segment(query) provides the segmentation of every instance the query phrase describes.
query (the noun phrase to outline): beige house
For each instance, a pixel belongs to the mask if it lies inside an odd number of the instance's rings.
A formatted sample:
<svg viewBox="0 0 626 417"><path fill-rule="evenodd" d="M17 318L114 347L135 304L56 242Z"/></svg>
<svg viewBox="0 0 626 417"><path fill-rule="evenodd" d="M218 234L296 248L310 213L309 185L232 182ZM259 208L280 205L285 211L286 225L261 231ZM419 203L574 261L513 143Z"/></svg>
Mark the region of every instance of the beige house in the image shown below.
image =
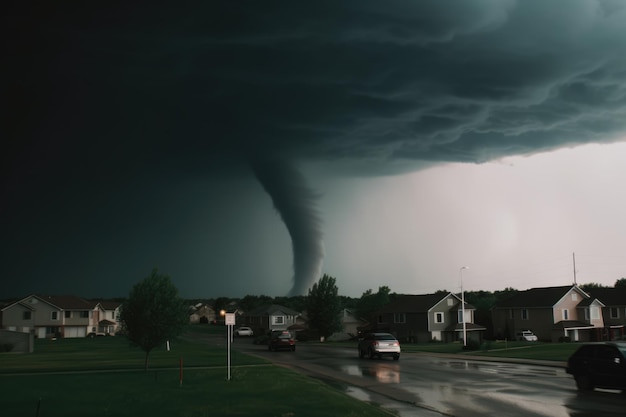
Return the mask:
<svg viewBox="0 0 626 417"><path fill-rule="evenodd" d="M353 312L347 309L342 309L341 315L342 331L333 334L329 336L327 340L332 341L345 341L350 340L358 336L359 329L368 323L364 320L360 319L355 316Z"/></svg>
<svg viewBox="0 0 626 417"><path fill-rule="evenodd" d="M551 341L558 341L567 338L573 341L580 341L599 340L604 328L604 323L602 311L605 306L599 299L593 298L577 286L534 288L525 291L521 291L509 298L500 302L493 307L492 314L495 336L501 338L516 339L516 334L524 330L531 330L540 340Z"/></svg>
<svg viewBox="0 0 626 417"><path fill-rule="evenodd" d="M203 303L199 303L193 306L190 306L190 315L189 317L190 323L196 324L199 323L213 323L216 321L217 317L215 310L210 306Z"/></svg>
<svg viewBox="0 0 626 417"><path fill-rule="evenodd" d="M89 335L99 335L114 334L119 327L119 314L121 303L101 301L88 301L82 298L74 296L54 296L33 294L6 306L2 310L2 328L22 332L33 332L36 338L77 337L85 337Z"/></svg>

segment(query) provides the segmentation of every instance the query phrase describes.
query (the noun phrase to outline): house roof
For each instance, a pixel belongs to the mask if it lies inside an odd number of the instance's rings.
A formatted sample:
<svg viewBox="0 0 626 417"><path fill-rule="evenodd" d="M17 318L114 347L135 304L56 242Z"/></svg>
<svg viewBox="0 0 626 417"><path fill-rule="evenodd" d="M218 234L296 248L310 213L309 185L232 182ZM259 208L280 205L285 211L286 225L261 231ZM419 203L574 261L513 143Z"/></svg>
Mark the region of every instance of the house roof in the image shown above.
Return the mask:
<svg viewBox="0 0 626 417"><path fill-rule="evenodd" d="M60 309L67 310L78 310L93 309L97 304L97 302L91 302L79 297L71 295L34 295L39 299L52 305Z"/></svg>
<svg viewBox="0 0 626 417"><path fill-rule="evenodd" d="M626 306L626 288L594 288L589 290L590 295L596 298L600 301L606 306L612 306L610 307L621 306Z"/></svg>
<svg viewBox="0 0 626 417"><path fill-rule="evenodd" d="M287 307L281 305L273 304L268 305L264 305L250 311L245 315L252 316L259 316L280 315L281 313L285 315L296 316L300 314L300 313Z"/></svg>
<svg viewBox="0 0 626 417"><path fill-rule="evenodd" d="M79 297L71 295L49 295L33 294L4 307L3 310L4 310L17 304L27 306L31 303L27 301L33 297L52 306L61 310L89 310L94 308L97 304L97 302L91 302Z"/></svg>
<svg viewBox="0 0 626 417"><path fill-rule="evenodd" d="M574 320L564 320L558 322L554 324L553 328L558 329L563 329L584 328L592 328L595 326L594 325L580 321Z"/></svg>
<svg viewBox="0 0 626 417"><path fill-rule="evenodd" d="M569 286L548 287L540 288L534 288L523 291L519 291L510 297L497 303L495 307L500 308L523 307L523 308L544 307L552 307L573 288L579 288L571 285Z"/></svg>
<svg viewBox="0 0 626 417"><path fill-rule="evenodd" d="M100 300L95 302L99 303L103 309L108 310L114 310L118 308L122 305L122 302L110 300Z"/></svg>
<svg viewBox="0 0 626 417"><path fill-rule="evenodd" d="M454 297L460 306L460 301L453 293L434 293L436 294L414 295L399 295L391 302L379 310L380 313L392 313L396 312L413 313L422 313L427 312L437 304L450 296ZM466 301L466 309L473 308Z"/></svg>

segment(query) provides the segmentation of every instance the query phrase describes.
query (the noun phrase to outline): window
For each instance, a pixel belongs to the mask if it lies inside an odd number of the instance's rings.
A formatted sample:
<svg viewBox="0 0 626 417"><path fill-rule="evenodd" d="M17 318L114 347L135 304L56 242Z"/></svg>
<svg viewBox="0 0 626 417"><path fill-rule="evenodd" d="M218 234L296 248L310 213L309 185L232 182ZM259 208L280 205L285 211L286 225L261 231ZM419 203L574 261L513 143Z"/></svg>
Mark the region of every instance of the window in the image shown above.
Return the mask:
<svg viewBox="0 0 626 417"><path fill-rule="evenodd" d="M80 311L80 313L79 317L82 318L88 318L89 316L89 311Z"/></svg>
<svg viewBox="0 0 626 417"><path fill-rule="evenodd" d="M620 316L619 312L619 308L615 307L611 307L610 310L610 318L613 319L618 319Z"/></svg>
<svg viewBox="0 0 626 417"><path fill-rule="evenodd" d="M528 309L521 309L521 319L524 320L528 320L529 318L529 314Z"/></svg>
<svg viewBox="0 0 626 417"><path fill-rule="evenodd" d="M406 323L406 317L405 313L394 313L394 323Z"/></svg>
<svg viewBox="0 0 626 417"><path fill-rule="evenodd" d="M563 320L569 320L569 313L568 309L564 309L563 308L562 313Z"/></svg>
<svg viewBox="0 0 626 417"><path fill-rule="evenodd" d="M377 322L380 323L384 323L383 316L381 315L379 315L377 319Z"/></svg>
<svg viewBox="0 0 626 417"><path fill-rule="evenodd" d="M435 323L442 324L440 323L444 323L444 313L442 312L436 312L435 315Z"/></svg>
<svg viewBox="0 0 626 417"><path fill-rule="evenodd" d="M447 305L449 306L453 306L454 302L455 301L451 298L448 298L447 301Z"/></svg>
<svg viewBox="0 0 626 417"><path fill-rule="evenodd" d="M23 320L31 320L32 316L32 312L30 311L24 311L23 314Z"/></svg>
<svg viewBox="0 0 626 417"><path fill-rule="evenodd" d="M285 323L285 317L283 316L273 316L273 324L277 325L281 325Z"/></svg>
<svg viewBox="0 0 626 417"><path fill-rule="evenodd" d="M600 308L596 306L591 306L590 309L590 315L591 319L596 320L600 318Z"/></svg>
<svg viewBox="0 0 626 417"><path fill-rule="evenodd" d="M585 320L589 320L590 318L590 309L588 308L584 308L584 314Z"/></svg>
<svg viewBox="0 0 626 417"><path fill-rule="evenodd" d="M578 294L574 292L574 293L571 294L572 301L578 301Z"/></svg>
<svg viewBox="0 0 626 417"><path fill-rule="evenodd" d="M52 311L51 314L51 320L58 320L58 311Z"/></svg>
<svg viewBox="0 0 626 417"><path fill-rule="evenodd" d="M65 311L64 315L66 319L67 317L68 319L71 318L71 311Z"/></svg>
<svg viewBox="0 0 626 417"><path fill-rule="evenodd" d="M463 323L464 320L463 315L464 312L463 309L459 309L458 312L458 321L459 323Z"/></svg>

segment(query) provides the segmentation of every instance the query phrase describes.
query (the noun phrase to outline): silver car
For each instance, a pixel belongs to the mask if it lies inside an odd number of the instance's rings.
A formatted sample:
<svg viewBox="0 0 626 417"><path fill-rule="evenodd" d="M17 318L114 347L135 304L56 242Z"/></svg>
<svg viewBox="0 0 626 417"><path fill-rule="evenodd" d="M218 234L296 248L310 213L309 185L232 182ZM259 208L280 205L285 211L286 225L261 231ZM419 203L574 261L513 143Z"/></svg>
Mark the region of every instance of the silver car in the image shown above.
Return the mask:
<svg viewBox="0 0 626 417"><path fill-rule="evenodd" d="M399 360L401 349L399 341L390 333L367 333L359 340L358 347L358 353L360 358L368 357L372 359L376 357L381 358L384 356L390 356L395 360Z"/></svg>

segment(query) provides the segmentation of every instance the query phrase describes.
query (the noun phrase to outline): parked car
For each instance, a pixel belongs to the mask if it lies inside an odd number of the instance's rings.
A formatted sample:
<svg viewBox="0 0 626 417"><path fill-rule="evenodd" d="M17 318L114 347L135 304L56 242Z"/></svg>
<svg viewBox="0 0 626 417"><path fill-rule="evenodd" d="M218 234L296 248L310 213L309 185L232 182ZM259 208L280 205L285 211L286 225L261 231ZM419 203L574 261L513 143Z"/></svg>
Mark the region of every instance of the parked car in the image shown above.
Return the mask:
<svg viewBox="0 0 626 417"><path fill-rule="evenodd" d="M529 341L533 342L538 341L537 337L532 331L528 330L522 330L516 334L516 339L520 341Z"/></svg>
<svg viewBox="0 0 626 417"><path fill-rule="evenodd" d="M367 356L370 358L376 357L381 358L384 356L392 356L394 360L399 360L401 349L399 341L390 333L367 333L359 340L358 347L358 353L360 358Z"/></svg>
<svg viewBox="0 0 626 417"><path fill-rule="evenodd" d="M235 335L238 336L252 336L254 335L253 330L249 327L244 327L242 326L235 330Z"/></svg>
<svg viewBox="0 0 626 417"><path fill-rule="evenodd" d="M273 331L271 335L270 340L268 344L268 348L270 351L287 350L296 351L295 340L289 331L285 331L275 332Z"/></svg>
<svg viewBox="0 0 626 417"><path fill-rule="evenodd" d="M574 377L578 389L582 391L591 390L597 388L621 389L626 391L626 343L622 342L597 342L583 344L569 357L567 365L566 372Z"/></svg>

